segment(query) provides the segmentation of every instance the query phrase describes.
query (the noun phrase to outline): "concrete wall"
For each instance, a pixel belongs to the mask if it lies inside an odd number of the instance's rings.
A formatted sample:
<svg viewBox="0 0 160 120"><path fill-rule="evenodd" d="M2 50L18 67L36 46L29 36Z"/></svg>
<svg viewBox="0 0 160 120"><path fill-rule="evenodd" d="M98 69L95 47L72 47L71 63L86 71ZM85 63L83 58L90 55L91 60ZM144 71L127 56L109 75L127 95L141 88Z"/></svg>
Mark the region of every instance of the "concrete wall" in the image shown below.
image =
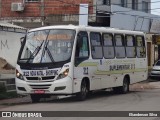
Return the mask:
<svg viewBox="0 0 160 120"><path fill-rule="evenodd" d="M7 62L11 64L13 66L17 65L16 64L17 59L19 51L21 45L20 44L20 38L24 36L26 34L16 32L2 31L0 31L0 57L1 57L7 60Z"/></svg>

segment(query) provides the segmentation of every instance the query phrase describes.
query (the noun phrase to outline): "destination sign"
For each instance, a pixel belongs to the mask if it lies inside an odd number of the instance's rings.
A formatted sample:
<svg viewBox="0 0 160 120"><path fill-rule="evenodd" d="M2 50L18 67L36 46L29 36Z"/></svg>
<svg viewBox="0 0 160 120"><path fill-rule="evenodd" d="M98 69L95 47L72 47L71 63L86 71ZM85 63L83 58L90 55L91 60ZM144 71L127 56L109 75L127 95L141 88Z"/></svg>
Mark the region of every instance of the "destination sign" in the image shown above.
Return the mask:
<svg viewBox="0 0 160 120"><path fill-rule="evenodd" d="M50 40L71 40L72 36L72 34L51 34L47 36L45 35L37 35L32 38L34 40L47 40L45 39Z"/></svg>
<svg viewBox="0 0 160 120"><path fill-rule="evenodd" d="M54 76L58 74L58 70L53 69L50 69L46 70L24 70L23 72L23 76Z"/></svg>

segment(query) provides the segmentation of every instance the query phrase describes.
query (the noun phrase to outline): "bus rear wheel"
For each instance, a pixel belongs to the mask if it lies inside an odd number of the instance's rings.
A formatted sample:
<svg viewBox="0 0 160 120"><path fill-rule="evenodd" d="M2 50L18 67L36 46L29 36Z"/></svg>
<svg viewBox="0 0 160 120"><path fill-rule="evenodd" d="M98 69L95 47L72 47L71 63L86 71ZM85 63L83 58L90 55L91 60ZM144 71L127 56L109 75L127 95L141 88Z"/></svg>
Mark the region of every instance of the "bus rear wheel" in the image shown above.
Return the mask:
<svg viewBox="0 0 160 120"><path fill-rule="evenodd" d="M124 77L123 84L122 86L118 87L114 87L113 89L114 93L118 93L125 94L129 92L129 79L126 78L128 77Z"/></svg>
<svg viewBox="0 0 160 120"><path fill-rule="evenodd" d="M125 94L129 92L129 81L126 76L125 78L124 76L123 84L124 85L120 87L120 93Z"/></svg>
<svg viewBox="0 0 160 120"><path fill-rule="evenodd" d="M77 95L78 100L82 101L86 99L89 89L87 85L87 84L86 80L83 80L81 84L81 90Z"/></svg>

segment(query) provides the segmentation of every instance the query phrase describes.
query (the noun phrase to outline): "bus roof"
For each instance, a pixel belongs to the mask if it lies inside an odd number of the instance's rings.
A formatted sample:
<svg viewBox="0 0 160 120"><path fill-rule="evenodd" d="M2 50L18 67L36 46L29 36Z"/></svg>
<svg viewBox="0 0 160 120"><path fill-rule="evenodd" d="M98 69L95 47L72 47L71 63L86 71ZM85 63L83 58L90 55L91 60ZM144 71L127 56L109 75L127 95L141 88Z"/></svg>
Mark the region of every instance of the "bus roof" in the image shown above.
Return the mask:
<svg viewBox="0 0 160 120"><path fill-rule="evenodd" d="M98 27L86 26L82 26L68 25L57 25L55 26L48 26L32 29L28 31L30 32L42 30L51 29L63 29L78 30L83 30L97 32L102 32L115 33L119 33L124 34L122 33L129 34L137 34L141 35L145 33L138 31L124 30L122 30L117 28L105 27Z"/></svg>

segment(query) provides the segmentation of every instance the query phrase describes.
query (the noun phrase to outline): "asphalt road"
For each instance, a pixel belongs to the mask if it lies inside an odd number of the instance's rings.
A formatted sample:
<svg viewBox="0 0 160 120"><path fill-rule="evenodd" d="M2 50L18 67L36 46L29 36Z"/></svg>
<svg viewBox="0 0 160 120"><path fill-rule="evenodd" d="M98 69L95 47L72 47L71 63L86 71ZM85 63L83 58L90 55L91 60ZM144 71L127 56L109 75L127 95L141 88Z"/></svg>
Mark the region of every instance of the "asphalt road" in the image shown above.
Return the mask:
<svg viewBox="0 0 160 120"><path fill-rule="evenodd" d="M62 99L46 101L45 100L40 103L36 103L34 104L29 102L27 103L19 104L11 106L10 105L2 108L0 108L0 111L51 111L74 111L73 115L75 111L126 111L150 111L154 113L154 111L160 111L160 89L154 88L156 89L150 88L145 88L140 86L140 89L133 89L127 94L114 94L111 92L105 91L101 91L94 93L88 97L88 99L84 101L78 101L73 97ZM160 120L160 118L156 117L119 117L121 116L116 117L112 116L114 117L54 117L38 118L24 118L22 119L28 120L32 119L41 120L65 120L115 120ZM19 118L15 117L17 118L7 118L8 119L11 120L19 120L23 118ZM62 116L66 114L67 115L68 114L64 112L63 114L62 112ZM6 118L0 118L2 120L6 120L6 119Z"/></svg>

